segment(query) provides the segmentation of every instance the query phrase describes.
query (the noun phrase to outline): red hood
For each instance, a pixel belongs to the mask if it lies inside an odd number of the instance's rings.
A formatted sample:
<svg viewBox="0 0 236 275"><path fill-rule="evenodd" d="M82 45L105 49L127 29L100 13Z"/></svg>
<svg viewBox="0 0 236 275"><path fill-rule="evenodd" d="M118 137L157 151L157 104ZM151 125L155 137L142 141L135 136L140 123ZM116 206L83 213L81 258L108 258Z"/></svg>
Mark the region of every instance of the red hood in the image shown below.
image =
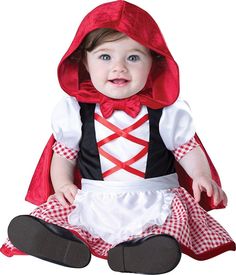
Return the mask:
<svg viewBox="0 0 236 275"><path fill-rule="evenodd" d="M161 108L169 105L175 102L179 94L179 74L178 67L166 45L163 37L158 26L152 17L147 12L136 6L125 1L115 1L100 5L85 16L78 29L70 47L63 57L58 67L58 77L60 85L65 92L71 96L75 96L79 100L86 102L97 102L97 97L93 99L86 98L83 88L87 86L82 84L87 80L89 80L89 76L82 62L78 64L74 63L68 58L79 46L86 35L90 32L98 28L111 28L123 33L135 40L146 47L160 54L164 57L164 61L162 61L162 66L154 63L150 77L152 85L152 90L150 94L143 94L142 97L147 99L147 106L154 108Z"/></svg>

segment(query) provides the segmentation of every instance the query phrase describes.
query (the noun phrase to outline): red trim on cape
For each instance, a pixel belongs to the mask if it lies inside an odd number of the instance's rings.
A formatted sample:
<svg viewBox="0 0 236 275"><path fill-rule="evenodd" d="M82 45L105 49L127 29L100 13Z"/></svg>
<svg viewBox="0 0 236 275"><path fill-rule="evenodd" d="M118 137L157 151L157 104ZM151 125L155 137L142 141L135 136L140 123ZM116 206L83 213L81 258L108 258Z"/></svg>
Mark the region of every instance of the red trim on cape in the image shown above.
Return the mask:
<svg viewBox="0 0 236 275"><path fill-rule="evenodd" d="M189 248L183 245L181 245L181 251L185 254L195 259L200 261L207 260L214 257L219 255L220 254L230 250L234 251L236 250L235 245L235 244L232 240L231 242L224 244L219 247L217 247L206 252L200 254L196 254L192 252Z"/></svg>
<svg viewBox="0 0 236 275"><path fill-rule="evenodd" d="M30 202L36 205L39 205L47 201L48 197L53 194L53 189L50 177L50 168L52 156L53 155L52 146L54 144L55 140L52 135L45 147L32 178L27 194L25 199ZM180 184L183 187L193 196L192 187L192 181L191 179L180 165L176 162L176 172L177 172ZM221 187L221 184L219 176L210 158L201 142L199 138L196 133L195 138L198 143L199 143L207 158L211 171L213 180ZM224 208L225 207L222 203L216 207L213 202L212 198L207 197L207 196L203 191L201 198L200 204L204 209L208 211L214 209ZM75 173L75 184L81 189L81 177L78 170L76 168Z"/></svg>
<svg viewBox="0 0 236 275"><path fill-rule="evenodd" d="M5 255L5 256L10 257L17 255L28 255L18 249L17 248L13 248L13 249L8 247L8 246L4 244L0 249L0 252Z"/></svg>

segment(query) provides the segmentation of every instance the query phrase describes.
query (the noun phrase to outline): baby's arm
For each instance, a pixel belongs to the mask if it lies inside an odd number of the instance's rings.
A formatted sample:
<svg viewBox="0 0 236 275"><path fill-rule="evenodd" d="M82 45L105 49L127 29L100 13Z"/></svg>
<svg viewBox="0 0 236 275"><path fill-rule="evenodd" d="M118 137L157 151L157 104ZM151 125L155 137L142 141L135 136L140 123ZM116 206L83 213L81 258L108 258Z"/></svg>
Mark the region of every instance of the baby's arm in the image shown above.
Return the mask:
<svg viewBox="0 0 236 275"><path fill-rule="evenodd" d="M194 197L197 202L200 202L201 192L205 191L209 197L213 197L215 206L217 206L221 201L226 207L227 203L227 197L223 190L212 180L210 168L206 156L199 145L182 157L179 161L180 164L191 178L193 179L193 185L192 185Z"/></svg>
<svg viewBox="0 0 236 275"><path fill-rule="evenodd" d="M53 157L51 163L51 178L55 193L56 197L62 205L67 206L73 202L78 188L73 184L74 180L74 169L76 164L76 160L79 149L79 141L81 137L81 128L80 111L80 107L76 98L67 96L67 97L61 99L55 107L52 114L52 128L54 137L56 141L52 147L52 149L54 152Z"/></svg>
<svg viewBox="0 0 236 275"><path fill-rule="evenodd" d="M51 178L56 197L60 203L64 206L69 206L67 205L72 204L75 198L78 189L76 185L72 182L74 182L74 169L76 162L76 160L69 160L60 156L54 152L53 157L51 163Z"/></svg>

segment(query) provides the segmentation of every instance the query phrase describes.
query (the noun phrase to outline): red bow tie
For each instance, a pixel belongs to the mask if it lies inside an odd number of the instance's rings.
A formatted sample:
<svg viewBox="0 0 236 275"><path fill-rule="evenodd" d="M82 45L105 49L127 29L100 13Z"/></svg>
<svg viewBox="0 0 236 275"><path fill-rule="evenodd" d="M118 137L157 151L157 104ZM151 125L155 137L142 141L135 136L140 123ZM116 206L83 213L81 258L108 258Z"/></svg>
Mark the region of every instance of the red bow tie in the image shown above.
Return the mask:
<svg viewBox="0 0 236 275"><path fill-rule="evenodd" d="M129 115L134 118L138 115L141 109L141 104L139 98L139 96L135 95L129 98L123 99L113 99L103 96L100 102L100 107L102 114L104 118L108 118L113 114L114 110L122 110L126 112Z"/></svg>

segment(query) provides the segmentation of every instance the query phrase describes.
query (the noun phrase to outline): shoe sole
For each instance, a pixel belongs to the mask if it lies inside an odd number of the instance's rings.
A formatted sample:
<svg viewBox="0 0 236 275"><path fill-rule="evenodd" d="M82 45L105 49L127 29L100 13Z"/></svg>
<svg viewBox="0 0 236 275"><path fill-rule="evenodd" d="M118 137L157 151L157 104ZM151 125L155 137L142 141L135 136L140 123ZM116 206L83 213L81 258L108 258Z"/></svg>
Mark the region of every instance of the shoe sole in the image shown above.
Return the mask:
<svg viewBox="0 0 236 275"><path fill-rule="evenodd" d="M119 245L111 249L108 253L108 263L111 269L115 271L124 272L140 273L149 274L160 274L168 272L174 269L178 264L181 258L181 253L179 245L177 241L172 237L168 235L155 235L140 243L135 245Z"/></svg>
<svg viewBox="0 0 236 275"><path fill-rule="evenodd" d="M87 246L83 243L79 241L73 240L69 240L58 235L54 233L45 226L38 220L32 216L22 215L14 218L10 223L8 227L8 235L9 239L15 247L29 255L58 264L63 265L68 267L81 268L86 266L90 263L91 256L90 252Z"/></svg>

